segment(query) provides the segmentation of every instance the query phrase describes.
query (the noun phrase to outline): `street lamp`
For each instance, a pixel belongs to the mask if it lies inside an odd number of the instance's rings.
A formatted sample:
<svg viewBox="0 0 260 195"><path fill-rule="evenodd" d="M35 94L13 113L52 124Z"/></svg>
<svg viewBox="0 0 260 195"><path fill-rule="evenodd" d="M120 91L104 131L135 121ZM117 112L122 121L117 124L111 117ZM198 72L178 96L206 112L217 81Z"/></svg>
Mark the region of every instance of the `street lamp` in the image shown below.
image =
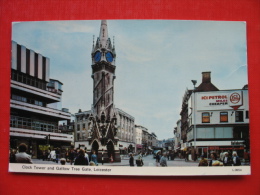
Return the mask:
<svg viewBox="0 0 260 195"><path fill-rule="evenodd" d="M197 80L191 80L192 84L193 82L194 87L193 92L194 96L193 100L194 98L193 103L193 113L194 127L194 132L193 130L194 136L194 148L196 154L196 136L197 138L196 131L196 117L195 110L196 112L195 105L196 105L195 102L195 91L196 87L195 86L197 82Z"/></svg>

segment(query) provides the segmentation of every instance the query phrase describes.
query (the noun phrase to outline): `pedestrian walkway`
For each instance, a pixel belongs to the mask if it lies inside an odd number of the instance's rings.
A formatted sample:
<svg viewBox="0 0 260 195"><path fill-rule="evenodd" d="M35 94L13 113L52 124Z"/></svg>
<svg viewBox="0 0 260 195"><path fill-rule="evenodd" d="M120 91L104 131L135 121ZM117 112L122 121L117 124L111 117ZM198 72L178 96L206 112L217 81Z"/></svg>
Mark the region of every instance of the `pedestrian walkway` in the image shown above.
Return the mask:
<svg viewBox="0 0 260 195"><path fill-rule="evenodd" d="M167 161L168 167L177 167L194 166L198 166L199 161L185 161L185 159L182 159L176 158L173 160L169 160ZM129 166L129 159L130 158L126 157L125 158L120 161L122 162L117 162L103 163L103 165L100 162L98 166ZM156 163L155 160L152 155L146 155L148 156L144 156L143 159L144 167L156 167ZM60 162L57 163L52 161L44 161L41 159L32 159L32 162L35 164L45 164L60 165ZM66 162L66 165L70 165L70 162ZM134 163L137 158L135 155L135 158Z"/></svg>

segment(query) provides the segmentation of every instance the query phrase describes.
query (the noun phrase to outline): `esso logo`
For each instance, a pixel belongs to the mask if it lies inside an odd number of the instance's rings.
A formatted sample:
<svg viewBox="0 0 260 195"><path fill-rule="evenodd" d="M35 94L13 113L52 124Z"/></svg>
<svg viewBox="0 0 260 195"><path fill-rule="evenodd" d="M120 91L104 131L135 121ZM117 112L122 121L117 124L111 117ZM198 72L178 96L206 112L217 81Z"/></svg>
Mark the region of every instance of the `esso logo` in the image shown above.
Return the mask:
<svg viewBox="0 0 260 195"><path fill-rule="evenodd" d="M240 101L240 95L238 93L234 93L230 95L230 99L231 103L236 104Z"/></svg>

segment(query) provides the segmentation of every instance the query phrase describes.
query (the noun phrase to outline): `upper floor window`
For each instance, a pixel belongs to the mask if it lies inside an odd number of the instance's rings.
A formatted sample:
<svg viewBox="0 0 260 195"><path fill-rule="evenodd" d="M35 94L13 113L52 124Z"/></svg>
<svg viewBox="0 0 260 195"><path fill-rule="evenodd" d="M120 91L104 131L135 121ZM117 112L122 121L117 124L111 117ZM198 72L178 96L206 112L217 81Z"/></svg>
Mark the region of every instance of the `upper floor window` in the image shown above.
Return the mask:
<svg viewBox="0 0 260 195"><path fill-rule="evenodd" d="M244 116L243 111L236 111L235 116L236 117L235 120L237 122L244 122L244 118L243 114Z"/></svg>
<svg viewBox="0 0 260 195"><path fill-rule="evenodd" d="M228 112L220 112L220 122L228 122Z"/></svg>
<svg viewBox="0 0 260 195"><path fill-rule="evenodd" d="M206 112L202 113L202 123L210 123L210 113L209 112Z"/></svg>

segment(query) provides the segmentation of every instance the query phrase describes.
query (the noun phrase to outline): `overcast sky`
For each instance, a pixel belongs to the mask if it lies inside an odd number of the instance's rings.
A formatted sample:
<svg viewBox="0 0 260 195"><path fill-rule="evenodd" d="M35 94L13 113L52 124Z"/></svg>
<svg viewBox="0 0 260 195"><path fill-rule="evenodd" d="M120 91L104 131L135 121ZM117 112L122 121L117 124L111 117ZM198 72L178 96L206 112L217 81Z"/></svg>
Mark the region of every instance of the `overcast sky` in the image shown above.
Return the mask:
<svg viewBox="0 0 260 195"><path fill-rule="evenodd" d="M173 130L180 115L182 100L186 88L193 89L192 80L197 80L199 85L202 79L201 72L206 71L211 71L212 83L221 90L232 89L241 89L247 82L246 26L245 22L203 21L152 20L108 20L108 34L111 39L115 38L115 46L117 55L116 62L116 72L114 102L116 107L123 110L135 118L135 123L148 128L149 132L155 132L159 139L173 138ZM99 34L101 21L97 20L87 21L54 21L13 23L12 40L46 57L50 58L50 77L62 81L63 85L62 107L69 108L71 113L76 113L80 108L84 111L91 109L93 98L93 81L91 77L91 53L94 34L95 40Z"/></svg>

